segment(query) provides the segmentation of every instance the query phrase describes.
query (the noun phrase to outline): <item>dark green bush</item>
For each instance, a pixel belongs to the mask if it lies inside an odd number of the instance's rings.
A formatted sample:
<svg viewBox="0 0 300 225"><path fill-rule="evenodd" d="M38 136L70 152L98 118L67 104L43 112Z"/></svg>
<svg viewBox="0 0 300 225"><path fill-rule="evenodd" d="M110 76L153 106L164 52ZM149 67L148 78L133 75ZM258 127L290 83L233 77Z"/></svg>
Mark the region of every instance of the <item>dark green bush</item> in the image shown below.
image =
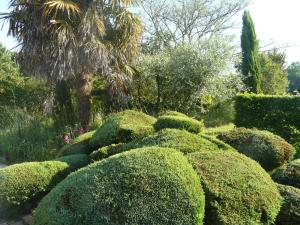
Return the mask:
<svg viewBox="0 0 300 225"><path fill-rule="evenodd" d="M283 203L281 207L279 215L277 217L275 225L299 225L300 223L300 189L289 186L282 185L278 184L277 187L280 193L283 198Z"/></svg>
<svg viewBox="0 0 300 225"><path fill-rule="evenodd" d="M218 144L213 143L198 135L187 132L188 131L173 129L164 129L153 135L125 144L113 145L101 148L98 150L93 152L91 155L92 160L97 161L108 157L112 155L133 149L144 147L149 147L153 146L162 147L174 148L179 150L185 154L200 151L211 151L218 150Z"/></svg>
<svg viewBox="0 0 300 225"><path fill-rule="evenodd" d="M273 173L272 178L277 182L281 184L289 185L298 188L300 188L300 159L298 159L293 161L292 161L287 164L284 165L278 169Z"/></svg>
<svg viewBox="0 0 300 225"><path fill-rule="evenodd" d="M227 150L236 151L236 149L235 149L229 145L222 141L212 136L211 136L204 134L199 134L200 137L206 139L211 142L217 146L218 146L219 149L223 150Z"/></svg>
<svg viewBox="0 0 300 225"><path fill-rule="evenodd" d="M36 162L24 163L12 165L0 170L0 219L15 217L22 214L30 211L42 197L69 174L79 168L86 166L89 162L89 157L86 155L75 155L71 156L59 158L54 161Z"/></svg>
<svg viewBox="0 0 300 225"><path fill-rule="evenodd" d="M91 153L93 149L90 145L89 142L94 134L95 134L95 131L91 131L91 132L86 133L77 137L70 142L70 143L66 145L60 150L59 155L64 155L81 154L89 154Z"/></svg>
<svg viewBox="0 0 300 225"><path fill-rule="evenodd" d="M178 150L163 148L146 148L134 150L114 156L93 164L70 175L50 192L40 203L37 208L34 216L32 225L63 225L85 224L94 225L98 224L105 225L122 225L126 224L135 225L139 224L156 225L165 225L169 224L176 225L202 225L204 210L204 197L199 178L185 157Z"/></svg>
<svg viewBox="0 0 300 225"><path fill-rule="evenodd" d="M253 128L268 130L282 137L288 141L292 143L300 140L300 96L278 96L247 94L242 95L238 95L236 99L235 109L236 111L235 124L240 127Z"/></svg>
<svg viewBox="0 0 300 225"><path fill-rule="evenodd" d="M275 169L287 162L293 159L295 152L294 147L288 143L282 138L267 131L262 131L253 129L237 128L219 135L218 134L218 138L237 149L241 153L242 153L260 163L262 167L268 171Z"/></svg>
<svg viewBox="0 0 300 225"><path fill-rule="evenodd" d="M153 133L155 132L153 126L156 121L156 119L141 112L130 110L125 111L111 115L96 132L91 139L90 144L93 147L101 147L122 142L127 142L137 138L141 138Z"/></svg>
<svg viewBox="0 0 300 225"><path fill-rule="evenodd" d="M281 198L275 184L267 173L254 161L239 153L230 151L217 151L213 152L198 152L187 155L189 160L194 167L201 178L202 187L205 193L205 216L204 220L206 225L233 225L242 224L246 225L255 224L263 224L268 225L273 223L280 209L281 202Z"/></svg>
<svg viewBox="0 0 300 225"><path fill-rule="evenodd" d="M195 119L184 116L160 116L154 126L157 132L158 131L166 128L170 128L181 129L186 130L193 133L198 133L204 130L204 125L203 121L199 121Z"/></svg>
<svg viewBox="0 0 300 225"><path fill-rule="evenodd" d="M298 142L292 145L295 147L296 153L294 156L294 159L300 159L300 142Z"/></svg>

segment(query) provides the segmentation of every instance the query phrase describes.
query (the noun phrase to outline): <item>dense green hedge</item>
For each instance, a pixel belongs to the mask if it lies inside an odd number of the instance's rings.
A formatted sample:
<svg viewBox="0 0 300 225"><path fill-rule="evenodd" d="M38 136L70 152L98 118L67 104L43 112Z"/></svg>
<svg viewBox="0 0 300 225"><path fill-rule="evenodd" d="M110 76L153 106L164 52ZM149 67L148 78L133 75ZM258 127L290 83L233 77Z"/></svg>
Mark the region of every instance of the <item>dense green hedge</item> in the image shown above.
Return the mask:
<svg viewBox="0 0 300 225"><path fill-rule="evenodd" d="M235 120L235 125L242 127L251 128L255 127L261 129L268 130L276 134L293 143L299 141L300 135L300 96L273 96L263 95L247 94L237 95L235 106L236 113Z"/></svg>
<svg viewBox="0 0 300 225"><path fill-rule="evenodd" d="M277 217L275 225L299 225L300 223L300 189L289 186L283 185L278 184L277 186L280 193L283 198L283 203L281 207L279 215Z"/></svg>
<svg viewBox="0 0 300 225"><path fill-rule="evenodd" d="M205 224L210 225L236 225L241 224L245 225L256 224L263 224L268 225L273 223L280 209L281 202L281 198L275 184L267 173L253 160L237 152L227 151L216 151L214 152L197 152L188 155L188 159L194 167L201 178L202 187L205 193Z"/></svg>
<svg viewBox="0 0 300 225"><path fill-rule="evenodd" d="M157 132L158 131L166 128L170 128L181 129L186 130L193 133L199 133L204 130L204 125L203 121L199 121L195 119L185 116L160 116L154 126Z"/></svg>
<svg viewBox="0 0 300 225"><path fill-rule="evenodd" d="M287 162L292 160L294 156L295 152L294 147L287 142L282 138L267 131L263 131L254 129L236 128L228 132L225 132L219 135L218 134L218 138L237 149L241 153L255 160L260 163L262 167L268 171L275 169Z"/></svg>
<svg viewBox="0 0 300 225"><path fill-rule="evenodd" d="M48 192L71 172L79 168L86 166L89 162L89 157L86 155L80 154L82 155L75 155L59 158L54 161L36 162L24 163L12 165L0 170L0 219L3 219L17 216L27 212Z"/></svg>
<svg viewBox="0 0 300 225"><path fill-rule="evenodd" d="M219 149L219 145L210 141L200 136L189 132L184 130L170 129L165 129L160 131L153 135L144 138L140 140L138 140L125 144L114 145L103 147L98 150L93 152L91 155L92 160L97 161L115 154L130 150L147 146L147 147L154 146L174 148L179 150L185 154L194 152L199 151L213 151Z"/></svg>
<svg viewBox="0 0 300 225"><path fill-rule="evenodd" d="M90 154L94 149L90 146L89 142L94 134L95 134L95 131L91 131L91 132L86 133L77 137L74 139L68 144L61 148L60 152L59 150L59 155L61 156L77 154Z"/></svg>
<svg viewBox="0 0 300 225"><path fill-rule="evenodd" d="M125 111L111 115L103 124L100 128L98 128L90 141L90 145L93 147L101 147L106 146L111 144L115 144L123 142L127 142L137 138L141 138L146 136L155 132L153 126L156 121L155 118L145 114L144 113L131 110L127 110Z"/></svg>
<svg viewBox="0 0 300 225"><path fill-rule="evenodd" d="M277 182L281 184L283 184L293 186L297 188L300 188L300 159L299 159L292 161L278 169L272 174L272 178Z"/></svg>
<svg viewBox="0 0 300 225"><path fill-rule="evenodd" d="M135 225L139 224L156 225L165 225L169 224L176 225L201 225L204 214L204 196L198 176L186 159L179 151L173 149L161 148L146 148L129 151L109 158L93 164L74 173L69 176L51 191L40 203L37 208L34 216L32 225L66 225L85 224L94 225L98 224L105 225L122 225L126 224Z"/></svg>

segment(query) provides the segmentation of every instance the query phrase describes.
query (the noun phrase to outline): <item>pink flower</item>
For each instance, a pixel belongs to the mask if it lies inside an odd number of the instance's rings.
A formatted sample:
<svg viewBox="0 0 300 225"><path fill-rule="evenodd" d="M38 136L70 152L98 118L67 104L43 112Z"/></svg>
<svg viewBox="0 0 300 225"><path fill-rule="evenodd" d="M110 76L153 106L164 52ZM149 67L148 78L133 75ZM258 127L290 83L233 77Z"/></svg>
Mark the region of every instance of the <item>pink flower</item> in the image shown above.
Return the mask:
<svg viewBox="0 0 300 225"><path fill-rule="evenodd" d="M64 143L66 143L66 144L70 142L70 138L69 135L65 134L63 138L64 139Z"/></svg>

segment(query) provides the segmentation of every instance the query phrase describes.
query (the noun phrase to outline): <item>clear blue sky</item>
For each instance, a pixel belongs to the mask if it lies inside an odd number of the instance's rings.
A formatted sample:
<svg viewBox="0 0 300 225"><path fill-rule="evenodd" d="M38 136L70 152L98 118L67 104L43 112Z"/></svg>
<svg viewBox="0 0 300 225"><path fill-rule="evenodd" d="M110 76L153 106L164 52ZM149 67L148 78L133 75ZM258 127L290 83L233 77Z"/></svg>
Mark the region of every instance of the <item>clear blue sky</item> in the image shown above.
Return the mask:
<svg viewBox="0 0 300 225"><path fill-rule="evenodd" d="M252 0L252 5L248 8L251 14L255 24L257 35L260 40L261 47L269 43L275 43L272 45L279 46L290 46L285 49L287 56L287 61L290 63L294 61L300 61L300 28L299 24L300 20L300 0ZM3 30L0 30L0 42L10 49L16 46L16 42L11 38L7 36L7 24L4 24ZM0 12L6 12L9 0L0 0ZM234 31L239 38L240 33L240 27ZM239 21L241 21L241 18L235 18Z"/></svg>

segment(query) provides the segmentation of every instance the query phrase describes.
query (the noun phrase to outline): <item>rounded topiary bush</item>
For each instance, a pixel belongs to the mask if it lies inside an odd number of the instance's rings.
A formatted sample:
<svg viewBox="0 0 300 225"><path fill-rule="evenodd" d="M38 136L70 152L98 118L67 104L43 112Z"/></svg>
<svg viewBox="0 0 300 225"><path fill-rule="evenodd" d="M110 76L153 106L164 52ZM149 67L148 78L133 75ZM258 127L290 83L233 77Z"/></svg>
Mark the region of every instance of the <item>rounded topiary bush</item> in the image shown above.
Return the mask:
<svg viewBox="0 0 300 225"><path fill-rule="evenodd" d="M98 128L90 141L90 145L93 147L101 147L122 142L127 142L135 139L144 137L155 132L153 125L156 121L156 119L141 112L130 110L125 111L111 115L103 124L100 128Z"/></svg>
<svg viewBox="0 0 300 225"><path fill-rule="evenodd" d="M185 116L160 116L154 126L157 132L158 131L166 128L170 128L181 129L186 130L193 133L198 133L204 130L204 125L203 121L199 121L195 119Z"/></svg>
<svg viewBox="0 0 300 225"><path fill-rule="evenodd" d="M188 117L186 114L175 111L167 110L159 114L159 116L175 116Z"/></svg>
<svg viewBox="0 0 300 225"><path fill-rule="evenodd" d="M265 170L270 171L279 167L288 161L292 160L295 153L294 147L288 143L282 138L267 131L262 131L253 129L237 128L227 132L218 135L218 138L237 149L241 153L253 159L259 163Z"/></svg>
<svg viewBox="0 0 300 225"><path fill-rule="evenodd" d="M91 155L92 160L97 161L108 157L112 155L133 149L144 147L149 147L154 146L163 147L174 148L179 150L185 154L200 151L210 151L219 150L219 145L208 140L198 135L188 132L184 130L170 129L164 129L154 134L139 140L124 144L112 145L101 148L98 150L93 152Z"/></svg>
<svg viewBox="0 0 300 225"><path fill-rule="evenodd" d="M286 164L279 168L273 173L272 178L277 182L281 184L283 184L293 186L297 188L300 188L300 159L297 159Z"/></svg>
<svg viewBox="0 0 300 225"><path fill-rule="evenodd" d="M201 182L205 195L205 224L213 225L258 224L264 224L268 225L273 223L279 211L281 203L281 198L275 184L270 177L267 172L262 169L260 165L251 159L237 152L227 151L217 151L213 152L198 152L187 155L189 160L201 178Z"/></svg>
<svg viewBox="0 0 300 225"><path fill-rule="evenodd" d="M202 224L204 209L204 197L199 178L185 157L178 150L163 148L147 148L129 151L109 158L93 164L74 173L69 176L51 191L40 203L35 212L32 225L63 225L85 224L94 225L98 224L105 225L143 224L152 225L162 224L183 225L198 225Z"/></svg>
<svg viewBox="0 0 300 225"><path fill-rule="evenodd" d="M90 146L89 142L94 134L95 134L95 131L91 131L91 132L86 133L77 137L74 139L69 143L60 149L58 156L62 156L76 154L90 154L94 149Z"/></svg>
<svg viewBox="0 0 300 225"><path fill-rule="evenodd" d="M278 184L277 186L280 193L283 198L283 203L281 207L279 215L277 217L275 225L299 225L300 223L300 189L289 186L283 185Z"/></svg>
<svg viewBox="0 0 300 225"><path fill-rule="evenodd" d="M70 173L81 167L86 166L89 162L89 157L86 155L72 155L74 156L63 157L56 160L58 161L35 162L16 164L0 170L0 219L15 217L31 210L41 198Z"/></svg>

